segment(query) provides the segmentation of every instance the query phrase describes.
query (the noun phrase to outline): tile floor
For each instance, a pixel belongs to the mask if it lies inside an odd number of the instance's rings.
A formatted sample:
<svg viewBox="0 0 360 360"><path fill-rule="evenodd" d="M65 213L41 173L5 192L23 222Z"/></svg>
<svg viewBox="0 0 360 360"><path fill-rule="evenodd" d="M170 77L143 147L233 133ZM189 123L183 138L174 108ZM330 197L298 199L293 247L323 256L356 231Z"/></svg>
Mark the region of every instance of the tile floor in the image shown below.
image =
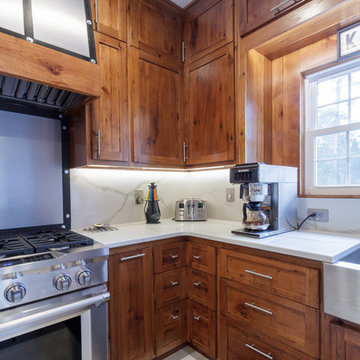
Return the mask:
<svg viewBox="0 0 360 360"><path fill-rule="evenodd" d="M171 355L170 356L165 358L164 360L207 360L207 358L197 352L190 347L188 346L184 348Z"/></svg>

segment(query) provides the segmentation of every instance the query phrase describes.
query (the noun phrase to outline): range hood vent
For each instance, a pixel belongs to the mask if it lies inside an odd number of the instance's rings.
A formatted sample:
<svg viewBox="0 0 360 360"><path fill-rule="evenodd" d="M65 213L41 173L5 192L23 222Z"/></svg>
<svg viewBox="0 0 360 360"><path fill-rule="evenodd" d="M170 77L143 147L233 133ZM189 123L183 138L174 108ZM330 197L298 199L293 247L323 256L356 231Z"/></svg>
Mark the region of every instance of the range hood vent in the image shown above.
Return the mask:
<svg viewBox="0 0 360 360"><path fill-rule="evenodd" d="M24 105L34 105L38 108L48 108L62 112L67 110L77 103L82 101L86 97L83 95L63 90L53 87L15 78L10 76L0 75L0 103L5 104L11 100L12 103L18 103Z"/></svg>

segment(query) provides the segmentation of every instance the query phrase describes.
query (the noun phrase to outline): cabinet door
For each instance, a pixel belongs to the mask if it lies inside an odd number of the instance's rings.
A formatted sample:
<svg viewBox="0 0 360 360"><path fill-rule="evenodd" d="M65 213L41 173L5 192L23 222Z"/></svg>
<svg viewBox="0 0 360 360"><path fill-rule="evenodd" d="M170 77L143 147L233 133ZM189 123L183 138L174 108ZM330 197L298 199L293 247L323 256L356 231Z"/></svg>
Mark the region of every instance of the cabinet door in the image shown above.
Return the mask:
<svg viewBox="0 0 360 360"><path fill-rule="evenodd" d="M214 50L219 48L227 44L233 40L233 0L200 0L188 9L184 24L184 39L186 47L186 63L190 63Z"/></svg>
<svg viewBox="0 0 360 360"><path fill-rule="evenodd" d="M330 342L331 340L330 349L330 360L356 360L360 359L360 330L358 330L335 323L330 323Z"/></svg>
<svg viewBox="0 0 360 360"><path fill-rule="evenodd" d="M157 1L141 0L131 0L130 5L131 34L130 45L154 55L168 58L170 61L181 62L181 46L183 26L183 22L180 13L175 12L175 8L171 10L169 5L165 2L159 3Z"/></svg>
<svg viewBox="0 0 360 360"><path fill-rule="evenodd" d="M132 70L132 111L133 127L134 149L134 160L135 164L182 165L182 135L180 107L180 92L181 70L180 66L174 65L137 49L131 48L133 65Z"/></svg>
<svg viewBox="0 0 360 360"><path fill-rule="evenodd" d="M96 33L96 40L98 61L101 68L101 83L102 95L91 104L91 113L93 133L92 139L93 159L111 161L129 161L129 142L127 100L127 51L126 44L114 39L98 33Z"/></svg>
<svg viewBox="0 0 360 360"><path fill-rule="evenodd" d="M235 161L235 141L234 80L234 55L233 45L232 43L193 63L185 68L186 83L186 127L187 159L186 164L190 165L223 163Z"/></svg>
<svg viewBox="0 0 360 360"><path fill-rule="evenodd" d="M109 259L109 287L111 296L110 301L110 336L112 360L145 360L150 359L154 356L153 333L153 302L152 287L153 283L152 270L152 253L151 248L139 248L139 249L118 254L111 255Z"/></svg>
<svg viewBox="0 0 360 360"><path fill-rule="evenodd" d="M92 8L94 28L99 32L113 37L126 42L127 40L127 0L91 0L92 4Z"/></svg>

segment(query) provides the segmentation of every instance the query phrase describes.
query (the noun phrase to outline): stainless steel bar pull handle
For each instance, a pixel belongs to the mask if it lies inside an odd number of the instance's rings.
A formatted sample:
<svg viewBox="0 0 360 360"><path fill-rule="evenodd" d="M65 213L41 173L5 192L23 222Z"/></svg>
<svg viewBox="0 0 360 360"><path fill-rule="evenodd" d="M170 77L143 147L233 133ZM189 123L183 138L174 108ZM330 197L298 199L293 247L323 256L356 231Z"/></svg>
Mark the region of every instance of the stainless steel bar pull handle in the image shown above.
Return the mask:
<svg viewBox="0 0 360 360"><path fill-rule="evenodd" d="M185 164L188 158L186 155L186 149L188 146L184 140L183 145L183 160Z"/></svg>
<svg viewBox="0 0 360 360"><path fill-rule="evenodd" d="M267 354L261 351L256 348L255 348L254 344L250 345L245 343L245 346L255 352L261 355L270 360L273 360L273 357L271 356L271 352L270 352Z"/></svg>
<svg viewBox="0 0 360 360"><path fill-rule="evenodd" d="M201 317L202 316L194 316L193 319L197 321L200 321Z"/></svg>
<svg viewBox="0 0 360 360"><path fill-rule="evenodd" d="M194 255L193 258L197 260L200 260L200 256L196 255Z"/></svg>
<svg viewBox="0 0 360 360"><path fill-rule="evenodd" d="M271 275L266 275L250 270L245 270L245 272L253 275L265 278L272 280L273 279Z"/></svg>
<svg viewBox="0 0 360 360"><path fill-rule="evenodd" d="M179 282L177 281L171 281L171 285L174 286L179 285Z"/></svg>
<svg viewBox="0 0 360 360"><path fill-rule="evenodd" d="M186 59L185 54L185 50L186 48L185 43L186 42L182 41L182 56L181 54L182 58L182 62L185 62Z"/></svg>
<svg viewBox="0 0 360 360"><path fill-rule="evenodd" d="M137 254L132 256L124 257L123 257L119 260L124 261L132 259L142 257L146 255L143 253L140 254Z"/></svg>
<svg viewBox="0 0 360 360"><path fill-rule="evenodd" d="M271 310L269 309L267 309L267 310L257 306L253 303L251 303L245 302L245 305L252 308L260 311L265 313L269 315L272 315L273 314Z"/></svg>
<svg viewBox="0 0 360 360"><path fill-rule="evenodd" d="M171 255L171 259L177 259L178 257L178 255Z"/></svg>
<svg viewBox="0 0 360 360"><path fill-rule="evenodd" d="M97 25L98 21L98 0L95 0L95 22Z"/></svg>
<svg viewBox="0 0 360 360"><path fill-rule="evenodd" d="M98 135L97 133L98 141L98 157L100 157L101 153L101 131L102 130L98 129Z"/></svg>
<svg viewBox="0 0 360 360"><path fill-rule="evenodd" d="M299 0L287 0L283 1L274 7L270 9L270 12L276 11L277 13L281 12L280 8L284 5L291 2L294 3L295 3Z"/></svg>
<svg viewBox="0 0 360 360"><path fill-rule="evenodd" d="M177 320L179 317L180 316L174 315L170 315L172 316L172 320Z"/></svg>
<svg viewBox="0 0 360 360"><path fill-rule="evenodd" d="M193 286L199 287L201 283L199 282L195 282L194 281Z"/></svg>

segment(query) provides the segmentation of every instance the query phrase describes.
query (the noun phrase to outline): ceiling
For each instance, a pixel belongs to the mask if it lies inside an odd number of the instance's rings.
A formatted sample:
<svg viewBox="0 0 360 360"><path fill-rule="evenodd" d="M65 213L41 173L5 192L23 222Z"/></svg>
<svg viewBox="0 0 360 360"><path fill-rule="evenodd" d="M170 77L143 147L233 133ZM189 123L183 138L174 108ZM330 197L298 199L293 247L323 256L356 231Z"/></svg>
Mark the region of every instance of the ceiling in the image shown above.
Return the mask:
<svg viewBox="0 0 360 360"><path fill-rule="evenodd" d="M174 3L182 8L184 8L194 0L170 0Z"/></svg>

